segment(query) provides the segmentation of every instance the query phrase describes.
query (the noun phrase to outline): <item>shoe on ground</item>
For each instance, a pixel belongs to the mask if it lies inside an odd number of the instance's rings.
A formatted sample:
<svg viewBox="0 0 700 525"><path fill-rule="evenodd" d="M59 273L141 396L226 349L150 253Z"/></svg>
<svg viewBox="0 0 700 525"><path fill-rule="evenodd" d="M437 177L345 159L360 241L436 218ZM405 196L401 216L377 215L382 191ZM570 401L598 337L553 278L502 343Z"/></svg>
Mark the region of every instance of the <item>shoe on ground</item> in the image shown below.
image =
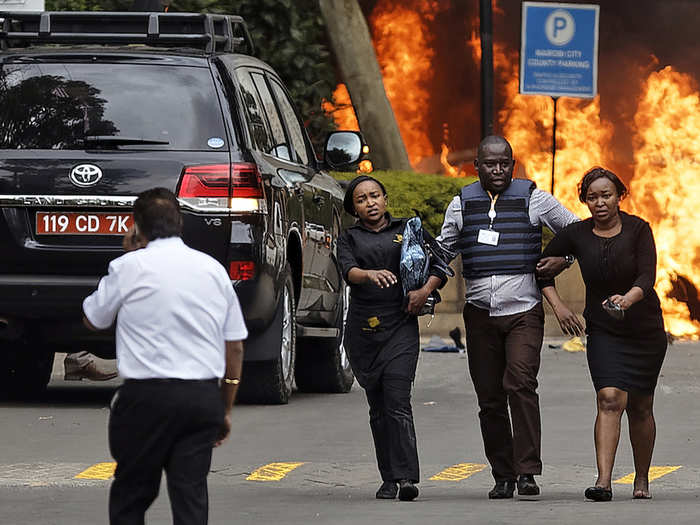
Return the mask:
<svg viewBox="0 0 700 525"><path fill-rule="evenodd" d="M586 489L584 494L586 498L594 501L603 502L607 502L612 500L612 489L607 489L602 487L594 486Z"/></svg>
<svg viewBox="0 0 700 525"><path fill-rule="evenodd" d="M408 480L400 480L399 485L399 499L402 501L411 501L415 499L419 494L419 490L412 481Z"/></svg>
<svg viewBox="0 0 700 525"><path fill-rule="evenodd" d="M516 483L515 480L508 480L506 481L497 481L492 490L488 494L488 499L509 499L513 498Z"/></svg>
<svg viewBox="0 0 700 525"><path fill-rule="evenodd" d="M117 377L118 373L115 369L107 370L99 368L96 362L93 360L82 366L78 365L75 361L67 356L64 360L64 368L65 372L64 377L65 380L81 380L84 378L94 381L106 381Z"/></svg>
<svg viewBox="0 0 700 525"><path fill-rule="evenodd" d="M395 499L398 491L398 487L396 483L388 481L384 481L376 493L376 499Z"/></svg>
<svg viewBox="0 0 700 525"><path fill-rule="evenodd" d="M540 494L540 489L535 480L534 475L528 474L523 474L518 477L517 484L518 494L522 496L534 496Z"/></svg>

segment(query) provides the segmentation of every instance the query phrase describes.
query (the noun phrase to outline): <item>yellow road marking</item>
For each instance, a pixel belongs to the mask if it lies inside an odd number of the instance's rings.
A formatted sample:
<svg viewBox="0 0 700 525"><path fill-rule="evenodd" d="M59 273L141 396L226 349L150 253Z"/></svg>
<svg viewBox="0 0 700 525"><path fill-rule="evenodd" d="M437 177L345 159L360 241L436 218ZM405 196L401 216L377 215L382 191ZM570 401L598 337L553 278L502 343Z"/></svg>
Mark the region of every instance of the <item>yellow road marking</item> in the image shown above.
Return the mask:
<svg viewBox="0 0 700 525"><path fill-rule="evenodd" d="M651 481L661 477L677 470L681 468L681 466L651 466L649 472L649 481ZM615 483L624 484L633 484L634 480L634 473L625 476L614 481Z"/></svg>
<svg viewBox="0 0 700 525"><path fill-rule="evenodd" d="M304 462L278 462L274 463L270 463L255 470L245 479L249 481L278 481L282 479L290 472L304 464Z"/></svg>
<svg viewBox="0 0 700 525"><path fill-rule="evenodd" d="M102 463L98 463L92 466L75 476L76 479L108 480L113 476L116 468L116 462L104 462Z"/></svg>
<svg viewBox="0 0 700 525"><path fill-rule="evenodd" d="M467 463L460 463L447 468L430 478L431 481L448 481L457 482L466 479L472 475L481 471L487 466L483 464Z"/></svg>

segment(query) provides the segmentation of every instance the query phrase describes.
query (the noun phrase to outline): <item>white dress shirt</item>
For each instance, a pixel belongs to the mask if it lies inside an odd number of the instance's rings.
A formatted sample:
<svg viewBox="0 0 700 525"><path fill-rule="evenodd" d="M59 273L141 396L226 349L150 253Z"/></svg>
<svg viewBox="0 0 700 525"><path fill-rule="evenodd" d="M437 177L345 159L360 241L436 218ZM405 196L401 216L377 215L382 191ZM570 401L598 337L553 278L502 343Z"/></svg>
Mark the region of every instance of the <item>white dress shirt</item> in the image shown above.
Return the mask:
<svg viewBox="0 0 700 525"><path fill-rule="evenodd" d="M83 312L92 325L99 329L109 328L117 318L116 333L117 364L120 376L131 379L168 378L187 379L201 379L222 378L225 372L225 341L237 341L245 339L248 335L239 302L230 279L222 265L210 256L186 246L178 236L150 241L146 247L125 254L110 263L108 274L100 280L97 290L83 301Z"/></svg>
<svg viewBox="0 0 700 525"><path fill-rule="evenodd" d="M495 275L465 280L466 290L466 301L475 306L489 311L490 316L505 316L528 311L541 301L541 295L534 273L509 275ZM530 196L529 214L530 222L534 227L544 225L556 233L572 222L577 222L579 219L550 194L536 188ZM461 206L461 196L457 195L450 203L446 211L441 233L437 238L444 246L454 251L454 247L461 233L463 222Z"/></svg>

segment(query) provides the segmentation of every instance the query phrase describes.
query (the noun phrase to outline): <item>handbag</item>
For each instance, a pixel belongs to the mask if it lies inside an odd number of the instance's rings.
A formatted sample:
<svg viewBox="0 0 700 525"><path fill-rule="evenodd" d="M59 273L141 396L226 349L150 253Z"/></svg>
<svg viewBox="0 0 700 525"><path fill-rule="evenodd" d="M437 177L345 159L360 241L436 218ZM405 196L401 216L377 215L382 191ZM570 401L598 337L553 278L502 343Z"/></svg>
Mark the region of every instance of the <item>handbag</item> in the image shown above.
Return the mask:
<svg viewBox="0 0 700 525"><path fill-rule="evenodd" d="M423 229L420 217L413 217L407 221L403 232L400 263L400 271L404 295L404 301L407 302L408 292L423 287L428 278L431 265L436 266L449 277L454 277L454 272L449 265L449 261L454 258L454 254L442 246L427 232ZM434 308L441 300L439 292L434 290L426 301L418 315L434 315Z"/></svg>

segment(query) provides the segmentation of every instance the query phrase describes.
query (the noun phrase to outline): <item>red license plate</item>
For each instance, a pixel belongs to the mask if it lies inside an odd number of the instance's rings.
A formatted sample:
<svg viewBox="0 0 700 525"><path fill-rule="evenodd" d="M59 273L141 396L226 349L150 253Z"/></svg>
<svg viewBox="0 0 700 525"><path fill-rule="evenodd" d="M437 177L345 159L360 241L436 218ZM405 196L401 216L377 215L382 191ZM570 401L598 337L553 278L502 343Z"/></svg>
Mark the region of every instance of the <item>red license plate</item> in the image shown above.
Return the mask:
<svg viewBox="0 0 700 525"><path fill-rule="evenodd" d="M129 213L95 212L90 213L70 212L36 212L36 231L38 235L61 235L65 234L76 235L124 235L133 224L133 215Z"/></svg>

